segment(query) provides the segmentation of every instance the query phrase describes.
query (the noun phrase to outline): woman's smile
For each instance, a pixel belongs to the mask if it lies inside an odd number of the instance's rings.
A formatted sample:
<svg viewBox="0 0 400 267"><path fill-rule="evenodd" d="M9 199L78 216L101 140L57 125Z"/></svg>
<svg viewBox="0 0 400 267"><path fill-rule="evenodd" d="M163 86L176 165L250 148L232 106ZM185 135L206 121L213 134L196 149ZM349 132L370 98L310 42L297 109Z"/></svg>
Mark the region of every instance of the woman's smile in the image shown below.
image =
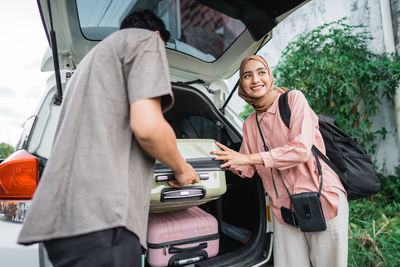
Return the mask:
<svg viewBox="0 0 400 267"><path fill-rule="evenodd" d="M258 85L250 87L251 90L253 91L257 91L261 90L264 86L264 84L258 84Z"/></svg>

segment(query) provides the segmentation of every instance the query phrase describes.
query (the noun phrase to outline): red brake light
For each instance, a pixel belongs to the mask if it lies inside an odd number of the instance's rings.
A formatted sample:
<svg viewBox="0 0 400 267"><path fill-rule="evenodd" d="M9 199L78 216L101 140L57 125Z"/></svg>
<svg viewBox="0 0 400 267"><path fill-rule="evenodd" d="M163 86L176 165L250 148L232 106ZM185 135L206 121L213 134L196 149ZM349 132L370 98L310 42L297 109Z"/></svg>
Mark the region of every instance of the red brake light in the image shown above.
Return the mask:
<svg viewBox="0 0 400 267"><path fill-rule="evenodd" d="M0 164L0 199L28 199L32 198L37 186L39 178L39 162L38 158L32 155L24 150L18 150L12 154L7 158Z"/></svg>

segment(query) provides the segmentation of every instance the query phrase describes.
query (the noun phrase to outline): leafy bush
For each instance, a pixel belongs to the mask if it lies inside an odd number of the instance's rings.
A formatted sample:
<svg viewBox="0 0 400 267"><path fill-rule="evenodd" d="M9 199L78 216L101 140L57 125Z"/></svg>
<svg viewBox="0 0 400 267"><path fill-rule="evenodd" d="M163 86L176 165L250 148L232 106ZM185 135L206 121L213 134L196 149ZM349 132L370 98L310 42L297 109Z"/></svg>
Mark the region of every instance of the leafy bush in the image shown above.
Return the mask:
<svg viewBox="0 0 400 267"><path fill-rule="evenodd" d="M350 202L349 243L349 251L348 266L400 266L400 260L399 256L400 246L400 194L399 190L400 186L400 167L397 171L397 176L387 176L379 175L381 181L382 189L381 193L371 197Z"/></svg>
<svg viewBox="0 0 400 267"><path fill-rule="evenodd" d="M14 149L11 145L4 143L0 143L0 159L4 159L14 151Z"/></svg>
<svg viewBox="0 0 400 267"><path fill-rule="evenodd" d="M239 114L240 117L244 120L251 114L254 112L254 108L251 106L247 104L246 106L245 104L244 110L240 113Z"/></svg>
<svg viewBox="0 0 400 267"><path fill-rule="evenodd" d="M290 43L284 50L280 61L274 70L274 76L276 77L277 85L300 90L306 95L310 105L317 113L332 114L335 118L336 124L346 132L355 137L359 137L361 145L374 154L376 146L373 142L378 134L385 136L386 132L384 128L374 132L370 129L383 97L392 101L396 87L400 80L400 57L396 55L376 55L368 49L368 41L372 38L363 25L355 26L345 24L345 18L328 24L323 25L308 33L300 35L296 40Z"/></svg>
<svg viewBox="0 0 400 267"><path fill-rule="evenodd" d="M302 91L305 95L311 107L318 113L333 115L338 126L351 135L360 139L361 145L371 153L375 152L376 146L373 142L379 134L384 137L387 132L384 128L374 132L371 127L383 96L392 101L396 87L400 80L400 57L396 55L377 55L370 51L367 46L368 42L371 38L361 25L357 26L347 25L344 19L320 26L310 32L301 35L286 47L278 64L273 71L276 85ZM247 107L240 115L244 119L253 112L251 107Z"/></svg>

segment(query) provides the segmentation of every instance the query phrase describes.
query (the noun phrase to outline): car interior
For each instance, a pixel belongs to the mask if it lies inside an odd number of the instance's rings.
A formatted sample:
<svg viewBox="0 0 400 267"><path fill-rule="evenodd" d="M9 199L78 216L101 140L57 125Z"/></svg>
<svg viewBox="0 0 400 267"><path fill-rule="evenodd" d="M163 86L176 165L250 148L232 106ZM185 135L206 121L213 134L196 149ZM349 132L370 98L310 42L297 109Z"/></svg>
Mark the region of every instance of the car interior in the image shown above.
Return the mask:
<svg viewBox="0 0 400 267"><path fill-rule="evenodd" d="M227 257L227 259L253 250L253 246L258 245L261 237L264 237L265 246L268 248L269 244L265 238L265 200L264 191L260 179L257 174L252 178L242 178L229 171L225 171L227 187L227 191L219 199L205 203L200 207L214 216L219 222L220 243L218 256L195 264L198 266L207 266L214 261L220 261ZM175 103L173 107L164 114L166 119L170 123L174 130L177 138L210 139L216 140L235 150L239 150L241 142L241 137L208 99L200 91L189 85L179 84L174 83L172 87L175 99ZM227 225L246 230L250 234L246 239L241 242L222 227Z"/></svg>

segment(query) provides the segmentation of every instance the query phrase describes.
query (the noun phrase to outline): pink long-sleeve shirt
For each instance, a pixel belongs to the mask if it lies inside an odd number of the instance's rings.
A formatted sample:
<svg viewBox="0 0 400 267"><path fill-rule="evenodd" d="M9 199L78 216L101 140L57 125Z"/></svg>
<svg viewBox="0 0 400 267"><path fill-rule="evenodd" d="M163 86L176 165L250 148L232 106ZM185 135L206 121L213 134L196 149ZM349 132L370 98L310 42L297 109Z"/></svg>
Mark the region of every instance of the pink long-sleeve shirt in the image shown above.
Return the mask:
<svg viewBox="0 0 400 267"><path fill-rule="evenodd" d="M290 207L290 199L276 170L280 170L283 179L289 191L293 194L305 192L318 191L320 182L316 161L311 151L314 144L321 152L325 153L325 148L318 124L318 117L310 107L304 95L300 91L294 90L288 94L288 101L291 112L290 129L282 121L279 111L278 97L268 110L258 115L261 129L269 151L265 152L256 121L255 113L251 114L243 124L243 139L240 152L247 154L259 153L263 160L264 165L231 166L230 170L242 177L253 177L256 170L261 178L265 189L270 198L272 210L276 218L284 224L280 211L281 206ZM345 192L338 175L320 158L323 176L323 185L320 199L324 214L327 221L335 217L338 209L339 197L333 188L337 188ZM273 168L273 176L279 198L275 193L270 168Z"/></svg>

